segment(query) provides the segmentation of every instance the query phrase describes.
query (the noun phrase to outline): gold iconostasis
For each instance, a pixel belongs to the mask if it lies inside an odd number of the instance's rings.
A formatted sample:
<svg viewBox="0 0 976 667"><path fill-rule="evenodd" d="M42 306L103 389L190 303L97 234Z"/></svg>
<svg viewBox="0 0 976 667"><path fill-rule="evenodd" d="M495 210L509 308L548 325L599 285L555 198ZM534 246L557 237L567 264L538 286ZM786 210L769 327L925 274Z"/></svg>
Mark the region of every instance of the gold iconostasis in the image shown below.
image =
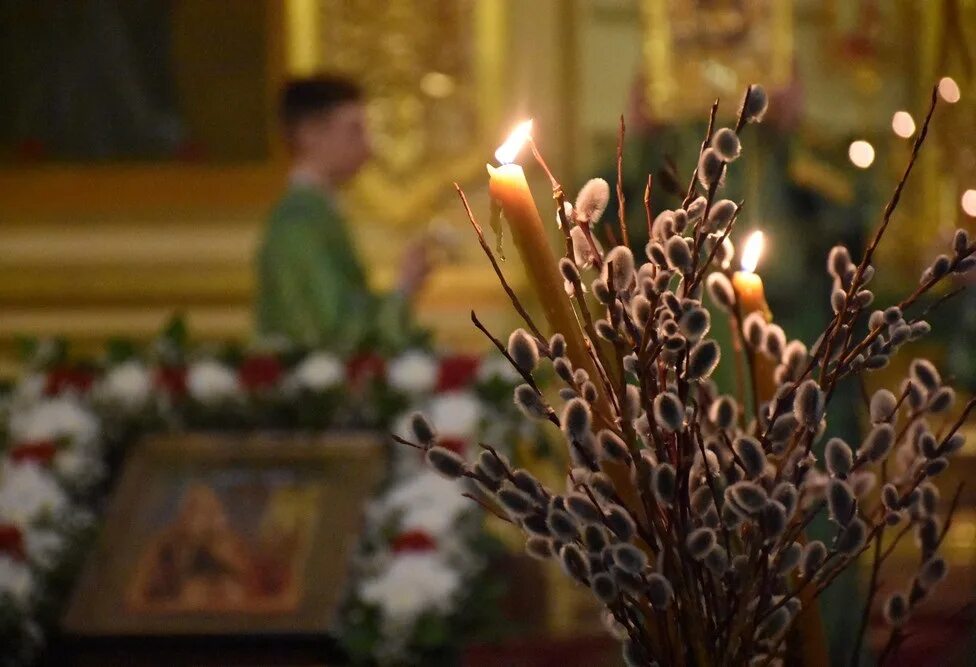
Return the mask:
<svg viewBox="0 0 976 667"><path fill-rule="evenodd" d="M231 3L192 0L159 5L156 13L88 16L93 22L111 20L122 43L106 44L67 21L58 28L73 39L43 38L51 29L17 3L0 2L18 28L0 29L0 51L11 66L1 80L9 99L0 108L0 316L0 367L6 376L14 370L19 336L65 335L83 351L95 351L111 336L149 340L175 311L185 312L195 339L247 341L251 336L252 258L266 212L286 181L285 151L276 132L276 92L284 78L325 69L341 70L359 78L370 92L376 158L345 198L356 238L378 288L392 285L397 254L412 240L424 235L435 247L439 266L419 303L419 316L448 347L484 349L466 314L473 306L494 329L511 320L507 303L472 239L451 183L463 184L477 212L487 217L484 167L498 142L518 119L534 117L536 141L568 187L612 163L619 115L631 105L636 80L656 117L678 122L705 115L709 100L721 95L730 114L740 90L754 78L775 85L797 77L803 82L806 118L799 135L813 147L869 139L879 154L872 176L888 183L909 147L889 129L894 109L920 110L930 82L945 74L971 80L972 63L956 28L976 19L974 3L961 0L928 3L620 0L392 0L380 4L369 0L253 0ZM957 193L965 179L976 182L976 148L954 141L976 107L965 96L953 121L940 126L909 203L925 202L929 214L907 229L908 249L940 230L953 228L961 215ZM825 189L844 182L853 165L812 161L804 167ZM93 79L101 83L66 106L50 92L66 82L81 89ZM60 134L39 136L30 120L61 110ZM169 59L150 58L138 49L157 40L167 43ZM145 122L121 132L112 105ZM82 62L65 68L35 67L38 62ZM913 254L894 258L913 273ZM531 174L542 195L547 187L539 174ZM505 268L518 284L518 270L510 262ZM78 3L78 13L99 3Z"/></svg>

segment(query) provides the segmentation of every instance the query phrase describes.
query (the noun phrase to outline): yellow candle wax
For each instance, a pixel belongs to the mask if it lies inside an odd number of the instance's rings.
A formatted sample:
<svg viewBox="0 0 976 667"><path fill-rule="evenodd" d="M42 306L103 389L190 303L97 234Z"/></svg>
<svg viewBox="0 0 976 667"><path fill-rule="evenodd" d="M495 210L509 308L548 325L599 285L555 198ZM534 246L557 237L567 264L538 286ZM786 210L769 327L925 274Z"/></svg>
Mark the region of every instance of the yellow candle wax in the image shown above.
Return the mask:
<svg viewBox="0 0 976 667"><path fill-rule="evenodd" d="M551 248L540 216L521 166L513 162L518 150L527 138L530 125L522 124L495 155L503 165L497 167L487 166L490 175L489 190L491 197L499 203L510 228L512 238L546 318L552 333L561 333L566 339L568 356L576 368L584 368L602 393L602 384L588 352L581 327L564 287L564 280L558 269L557 259Z"/></svg>
<svg viewBox="0 0 976 667"><path fill-rule="evenodd" d="M753 312L761 312L767 322L772 321L772 314L766 302L762 280L755 272L763 245L763 232L754 232L748 239L742 255L742 270L735 272L732 281L737 300L740 316L743 320ZM755 379L758 398L760 402L770 400L775 393L774 374L776 363L764 355L755 355Z"/></svg>

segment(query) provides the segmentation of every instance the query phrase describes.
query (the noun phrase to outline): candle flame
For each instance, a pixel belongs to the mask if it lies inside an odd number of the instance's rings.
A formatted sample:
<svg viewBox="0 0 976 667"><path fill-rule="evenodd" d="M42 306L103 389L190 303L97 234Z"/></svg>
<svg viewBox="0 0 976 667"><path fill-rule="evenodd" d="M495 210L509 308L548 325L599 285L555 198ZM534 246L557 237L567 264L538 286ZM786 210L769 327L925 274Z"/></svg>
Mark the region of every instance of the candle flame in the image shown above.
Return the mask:
<svg viewBox="0 0 976 667"><path fill-rule="evenodd" d="M754 231L748 238L746 242L742 253L741 266L743 271L750 273L755 272L764 244L764 236L762 231Z"/></svg>
<svg viewBox="0 0 976 667"><path fill-rule="evenodd" d="M513 162L525 143L531 137L532 123L532 119L519 123L501 146L495 151L495 156L500 164L509 164Z"/></svg>

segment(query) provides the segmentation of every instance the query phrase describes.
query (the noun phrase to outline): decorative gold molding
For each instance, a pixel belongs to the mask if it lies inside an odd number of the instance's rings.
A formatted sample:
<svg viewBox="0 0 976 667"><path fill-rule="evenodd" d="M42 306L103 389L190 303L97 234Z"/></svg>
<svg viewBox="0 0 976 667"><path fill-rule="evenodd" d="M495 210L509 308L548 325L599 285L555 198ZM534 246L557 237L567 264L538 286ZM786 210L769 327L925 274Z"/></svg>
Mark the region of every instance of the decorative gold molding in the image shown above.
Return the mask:
<svg viewBox="0 0 976 667"><path fill-rule="evenodd" d="M375 157L348 191L352 216L394 225L416 224L429 218L438 204L451 194L450 182L466 180L481 171L495 134L500 100L504 89L503 74L506 15L504 0L392 0L381 4L368 0L349 0L343 3L294 1L290 9L305 12L305 21L315 21L319 42L317 69L343 71L363 82L368 92Z"/></svg>
<svg viewBox="0 0 976 667"><path fill-rule="evenodd" d="M725 0L707 3L702 0L641 0L641 12L645 32L643 50L649 112L654 120L672 120L700 116L716 97L737 100L745 86L754 81L762 81L770 88L789 83L793 68L793 3L777 0Z"/></svg>

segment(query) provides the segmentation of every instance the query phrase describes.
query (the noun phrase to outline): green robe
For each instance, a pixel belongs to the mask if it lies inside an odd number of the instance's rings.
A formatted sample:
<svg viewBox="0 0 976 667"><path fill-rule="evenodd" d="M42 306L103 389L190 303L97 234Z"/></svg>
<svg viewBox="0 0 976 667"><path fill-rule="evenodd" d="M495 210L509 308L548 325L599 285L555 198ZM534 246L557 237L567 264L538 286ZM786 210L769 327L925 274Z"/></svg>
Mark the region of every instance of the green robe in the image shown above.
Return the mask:
<svg viewBox="0 0 976 667"><path fill-rule="evenodd" d="M300 345L319 346L342 352L366 348L397 348L410 329L407 302L400 294L378 295L370 291L365 274L343 219L334 204L322 192L310 185L296 184L291 186L272 211L257 257L256 323L259 334L283 336Z"/></svg>

